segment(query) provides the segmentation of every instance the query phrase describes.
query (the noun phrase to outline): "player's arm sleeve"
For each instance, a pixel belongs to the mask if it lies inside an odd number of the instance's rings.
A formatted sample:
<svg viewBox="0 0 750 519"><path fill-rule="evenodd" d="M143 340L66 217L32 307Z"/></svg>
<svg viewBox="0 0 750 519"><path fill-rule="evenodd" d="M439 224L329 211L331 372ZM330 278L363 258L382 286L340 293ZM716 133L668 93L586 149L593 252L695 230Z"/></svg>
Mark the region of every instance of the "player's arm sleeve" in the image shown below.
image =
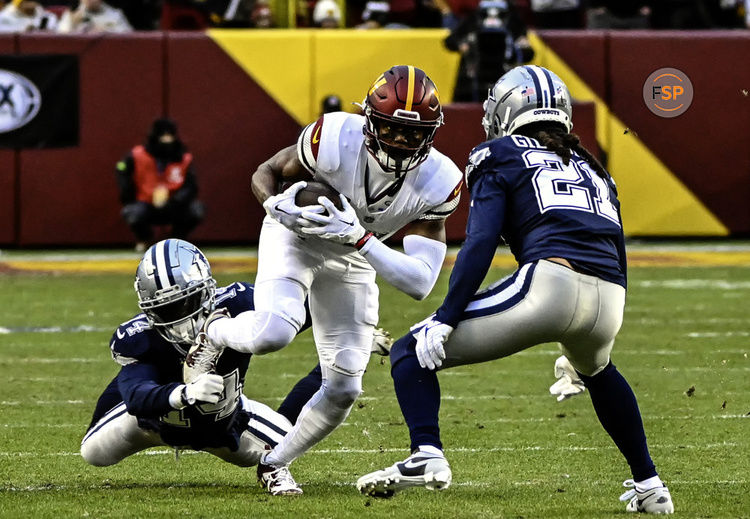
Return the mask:
<svg viewBox="0 0 750 519"><path fill-rule="evenodd" d="M120 197L120 202L123 204L127 204L135 201L135 197L136 191L133 177L134 161L131 153L128 153L124 158L117 162L115 170L116 170L116 176Z"/></svg>
<svg viewBox="0 0 750 519"><path fill-rule="evenodd" d="M449 280L449 290L442 304L436 313L436 320L454 327L459 323L462 314L471 299L478 290L488 271L500 240L505 210L505 190L500 182L492 175L481 175L472 187L473 196L467 226L466 239L459 252Z"/></svg>
<svg viewBox="0 0 750 519"><path fill-rule="evenodd" d="M403 241L404 253L400 252L390 248L375 237L370 238L362 248L360 252L375 270L380 275L392 285L417 300L422 300L428 295L434 286L443 263L447 248L444 242L418 235L406 235Z"/></svg>
<svg viewBox="0 0 750 519"><path fill-rule="evenodd" d="M147 363L135 362L122 367L118 379L118 388L126 405L129 414L146 418L154 418L166 414L174 409L169 402L170 393L181 384L176 382L163 385L158 383L158 371L156 367Z"/></svg>

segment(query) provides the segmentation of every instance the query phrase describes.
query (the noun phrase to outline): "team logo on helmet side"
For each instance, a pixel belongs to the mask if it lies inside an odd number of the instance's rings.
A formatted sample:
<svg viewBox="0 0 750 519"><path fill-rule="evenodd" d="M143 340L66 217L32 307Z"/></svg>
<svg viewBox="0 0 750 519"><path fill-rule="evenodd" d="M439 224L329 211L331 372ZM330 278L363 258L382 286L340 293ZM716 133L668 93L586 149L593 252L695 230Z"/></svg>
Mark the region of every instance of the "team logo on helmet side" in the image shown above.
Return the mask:
<svg viewBox="0 0 750 519"><path fill-rule="evenodd" d="M421 69L411 66L396 66L383 73L375 80L370 88L363 104L366 121L364 130L366 147L385 172L398 177L417 166L427 158L433 142L436 130L443 122L443 114L436 86Z"/></svg>

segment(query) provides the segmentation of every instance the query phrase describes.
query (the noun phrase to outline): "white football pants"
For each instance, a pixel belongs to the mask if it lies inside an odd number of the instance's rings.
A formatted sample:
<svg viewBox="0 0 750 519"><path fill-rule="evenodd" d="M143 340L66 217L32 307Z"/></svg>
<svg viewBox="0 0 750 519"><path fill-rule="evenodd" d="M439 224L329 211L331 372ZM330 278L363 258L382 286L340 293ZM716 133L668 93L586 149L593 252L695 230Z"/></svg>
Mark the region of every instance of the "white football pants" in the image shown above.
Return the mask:
<svg viewBox="0 0 750 519"><path fill-rule="evenodd" d="M136 417L128 413L123 402L103 416L85 435L81 444L81 455L87 463L97 466L107 466L115 464L136 453L149 448L161 446L172 447L163 442L158 433L140 428ZM204 450L236 466L246 467L257 465L262 454L267 451L268 442L260 437L271 439L276 444L285 436L265 423L270 422L282 430L287 432L293 427L288 420L262 403L250 400L243 395L241 399L243 408L251 414L248 428L242 433L238 450L233 452L228 448L208 448Z"/></svg>
<svg viewBox="0 0 750 519"><path fill-rule="evenodd" d="M557 263L541 260L524 266L513 274L477 293L467 307L463 319L450 336L445 345L446 358L441 368L483 362L503 357L542 343L559 342L563 353L577 370L585 375L594 376L608 364L615 337L622 324L626 291L622 286L591 276L579 273Z"/></svg>

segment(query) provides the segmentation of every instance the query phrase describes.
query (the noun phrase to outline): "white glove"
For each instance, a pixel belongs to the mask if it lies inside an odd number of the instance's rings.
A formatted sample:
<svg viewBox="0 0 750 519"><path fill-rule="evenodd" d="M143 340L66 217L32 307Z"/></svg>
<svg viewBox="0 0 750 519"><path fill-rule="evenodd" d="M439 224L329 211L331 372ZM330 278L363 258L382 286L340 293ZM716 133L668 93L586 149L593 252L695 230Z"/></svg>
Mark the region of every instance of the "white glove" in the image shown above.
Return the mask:
<svg viewBox="0 0 750 519"><path fill-rule="evenodd" d="M390 333L386 330L382 328L376 327L373 333L373 338L371 348L371 352L383 356L388 356L392 347L394 340Z"/></svg>
<svg viewBox="0 0 750 519"><path fill-rule="evenodd" d="M318 225L309 225L301 224L300 232L305 234L312 235L341 244L354 245L367 233L360 222L354 209L344 195L339 195L343 206L342 210L337 209L331 200L325 197L319 197L318 202L328 211L327 215L320 214L314 209L305 209L302 213L302 219Z"/></svg>
<svg viewBox="0 0 750 519"><path fill-rule="evenodd" d="M437 320L431 319L417 334L416 354L421 367L432 370L439 368L446 357L444 349L444 345L454 328Z"/></svg>
<svg viewBox="0 0 750 519"><path fill-rule="evenodd" d="M298 192L307 187L307 182L301 181L294 184L279 194L267 198L263 205L266 212L269 216L291 230L296 232L299 228L298 219L302 212L302 208L296 205L295 198Z"/></svg>
<svg viewBox="0 0 750 519"><path fill-rule="evenodd" d="M191 405L197 402L216 403L219 401L224 390L223 378L221 375L205 373L196 378L193 382L186 384L183 393L187 404Z"/></svg>
<svg viewBox="0 0 750 519"><path fill-rule="evenodd" d="M565 356L561 356L555 361L554 372L555 376L558 380L549 388L550 394L557 396L557 401L559 402L581 393L585 390L585 386L573 367Z"/></svg>

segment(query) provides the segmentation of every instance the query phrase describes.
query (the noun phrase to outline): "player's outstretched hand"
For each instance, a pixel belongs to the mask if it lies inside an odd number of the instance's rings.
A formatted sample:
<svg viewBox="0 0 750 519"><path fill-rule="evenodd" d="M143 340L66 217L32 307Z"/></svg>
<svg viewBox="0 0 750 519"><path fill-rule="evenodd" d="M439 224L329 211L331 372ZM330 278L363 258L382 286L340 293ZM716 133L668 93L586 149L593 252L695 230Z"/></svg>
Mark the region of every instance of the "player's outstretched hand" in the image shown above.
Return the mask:
<svg viewBox="0 0 750 519"><path fill-rule="evenodd" d="M307 182L301 181L295 183L279 194L269 197L263 204L264 209L269 216L291 230L296 232L298 229L298 218L302 212L302 208L296 205L295 198L298 192L307 187Z"/></svg>
<svg viewBox="0 0 750 519"><path fill-rule="evenodd" d="M444 349L444 345L454 328L437 320L431 319L417 334L416 354L420 365L423 368L434 370L442 366L442 362L446 357Z"/></svg>
<svg viewBox="0 0 750 519"><path fill-rule="evenodd" d="M554 373L557 380L554 384L550 386L549 390L552 395L557 397L558 402L568 399L585 391L585 387L582 381L573 367L565 356L559 356L555 363Z"/></svg>
<svg viewBox="0 0 750 519"><path fill-rule="evenodd" d="M328 213L322 214L313 210L302 210L301 218L317 225L306 226L301 225L300 233L312 235L341 244L354 245L364 236L366 231L361 224L354 209L344 195L339 195L342 203L342 210L337 209L333 202L325 197L319 197L318 202Z"/></svg>

